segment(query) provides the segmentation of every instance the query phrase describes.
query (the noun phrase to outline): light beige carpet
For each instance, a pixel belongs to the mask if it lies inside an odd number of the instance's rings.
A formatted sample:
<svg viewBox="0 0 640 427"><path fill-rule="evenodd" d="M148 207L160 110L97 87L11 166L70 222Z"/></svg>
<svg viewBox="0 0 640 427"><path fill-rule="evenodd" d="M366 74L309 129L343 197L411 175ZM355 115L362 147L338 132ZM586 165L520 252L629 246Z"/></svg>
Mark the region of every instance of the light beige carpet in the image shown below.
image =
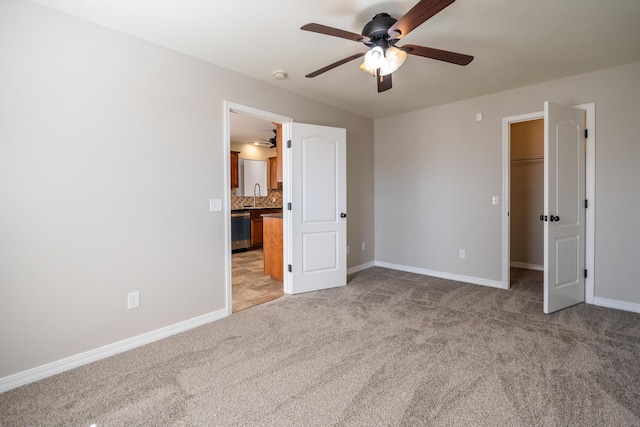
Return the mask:
<svg viewBox="0 0 640 427"><path fill-rule="evenodd" d="M133 425L156 426L273 426L382 425L477 426L585 425L640 426L640 315L582 304L551 315L542 314L541 274L514 270L511 290L505 291L372 267L351 277L347 287L295 296L287 296L187 332L0 395L0 426L118 426Z"/></svg>

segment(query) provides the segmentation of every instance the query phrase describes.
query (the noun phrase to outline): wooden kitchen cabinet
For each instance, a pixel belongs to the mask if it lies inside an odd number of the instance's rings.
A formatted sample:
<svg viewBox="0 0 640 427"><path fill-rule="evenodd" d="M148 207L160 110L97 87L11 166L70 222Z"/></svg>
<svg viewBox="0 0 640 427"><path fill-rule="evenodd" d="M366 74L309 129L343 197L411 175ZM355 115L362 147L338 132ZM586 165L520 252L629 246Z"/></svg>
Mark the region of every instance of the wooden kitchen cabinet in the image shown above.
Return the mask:
<svg viewBox="0 0 640 427"><path fill-rule="evenodd" d="M268 213L280 213L283 211L277 208L273 209L267 208L261 209L251 209L251 247L255 249L263 246L263 219L262 215Z"/></svg>
<svg viewBox="0 0 640 427"><path fill-rule="evenodd" d="M235 151L230 151L230 174L231 188L233 189L239 187L239 152Z"/></svg>
<svg viewBox="0 0 640 427"><path fill-rule="evenodd" d="M259 219L254 219L252 212L251 225L251 246L262 246L263 242L263 220L261 216Z"/></svg>
<svg viewBox="0 0 640 427"><path fill-rule="evenodd" d="M264 216L264 270L265 274L271 276L272 279L283 283L284 276L283 255L283 224L282 215L274 215L272 216Z"/></svg>
<svg viewBox="0 0 640 427"><path fill-rule="evenodd" d="M276 127L276 134L277 152L276 165L277 175L276 180L279 184L283 182L282 164L283 154L283 146L282 129L282 125L277 123L273 123Z"/></svg>
<svg viewBox="0 0 640 427"><path fill-rule="evenodd" d="M277 157L271 157L268 159L269 163L269 188L277 190L279 188L278 184L277 175Z"/></svg>

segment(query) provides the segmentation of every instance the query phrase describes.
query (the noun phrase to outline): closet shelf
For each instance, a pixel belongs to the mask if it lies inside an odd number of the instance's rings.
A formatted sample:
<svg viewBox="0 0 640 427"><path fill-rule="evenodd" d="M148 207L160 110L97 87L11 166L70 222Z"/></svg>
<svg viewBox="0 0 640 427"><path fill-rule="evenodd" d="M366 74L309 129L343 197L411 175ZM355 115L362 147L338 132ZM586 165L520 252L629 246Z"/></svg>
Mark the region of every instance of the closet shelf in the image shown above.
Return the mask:
<svg viewBox="0 0 640 427"><path fill-rule="evenodd" d="M528 163L539 162L544 161L544 157L543 155L539 155L537 156L526 156L522 157L514 158L511 159L511 163L521 164L522 163Z"/></svg>

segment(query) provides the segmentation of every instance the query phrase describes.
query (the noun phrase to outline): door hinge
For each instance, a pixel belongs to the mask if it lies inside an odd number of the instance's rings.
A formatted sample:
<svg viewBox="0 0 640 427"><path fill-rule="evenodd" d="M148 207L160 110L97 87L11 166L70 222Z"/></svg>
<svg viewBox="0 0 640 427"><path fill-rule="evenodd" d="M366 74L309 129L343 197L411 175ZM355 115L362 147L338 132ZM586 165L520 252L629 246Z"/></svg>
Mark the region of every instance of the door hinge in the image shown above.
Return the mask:
<svg viewBox="0 0 640 427"><path fill-rule="evenodd" d="M287 210L292 210L292 204L290 201L287 205Z"/></svg>
<svg viewBox="0 0 640 427"><path fill-rule="evenodd" d="M588 138L588 129L585 129L584 132L584 138Z"/></svg>
<svg viewBox="0 0 640 427"><path fill-rule="evenodd" d="M292 142L293 141L289 140L287 142L287 148L291 148Z"/></svg>
<svg viewBox="0 0 640 427"><path fill-rule="evenodd" d="M585 199L585 209L589 208L588 207L588 199Z"/></svg>
<svg viewBox="0 0 640 427"><path fill-rule="evenodd" d="M587 270L586 268L584 271L584 278L587 278L588 277Z"/></svg>
<svg viewBox="0 0 640 427"><path fill-rule="evenodd" d="M292 265L290 264L288 264L288 272L292 272Z"/></svg>

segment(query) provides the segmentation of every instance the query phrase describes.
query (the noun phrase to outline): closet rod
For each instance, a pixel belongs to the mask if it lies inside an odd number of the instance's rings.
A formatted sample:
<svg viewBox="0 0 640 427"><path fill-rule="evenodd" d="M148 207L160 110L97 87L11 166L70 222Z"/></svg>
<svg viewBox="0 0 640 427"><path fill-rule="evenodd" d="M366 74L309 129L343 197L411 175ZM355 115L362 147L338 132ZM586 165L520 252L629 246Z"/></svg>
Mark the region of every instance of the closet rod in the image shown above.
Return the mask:
<svg viewBox="0 0 640 427"><path fill-rule="evenodd" d="M539 155L537 156L528 156L516 158L512 158L511 161L513 163L537 162L545 160L543 155Z"/></svg>

